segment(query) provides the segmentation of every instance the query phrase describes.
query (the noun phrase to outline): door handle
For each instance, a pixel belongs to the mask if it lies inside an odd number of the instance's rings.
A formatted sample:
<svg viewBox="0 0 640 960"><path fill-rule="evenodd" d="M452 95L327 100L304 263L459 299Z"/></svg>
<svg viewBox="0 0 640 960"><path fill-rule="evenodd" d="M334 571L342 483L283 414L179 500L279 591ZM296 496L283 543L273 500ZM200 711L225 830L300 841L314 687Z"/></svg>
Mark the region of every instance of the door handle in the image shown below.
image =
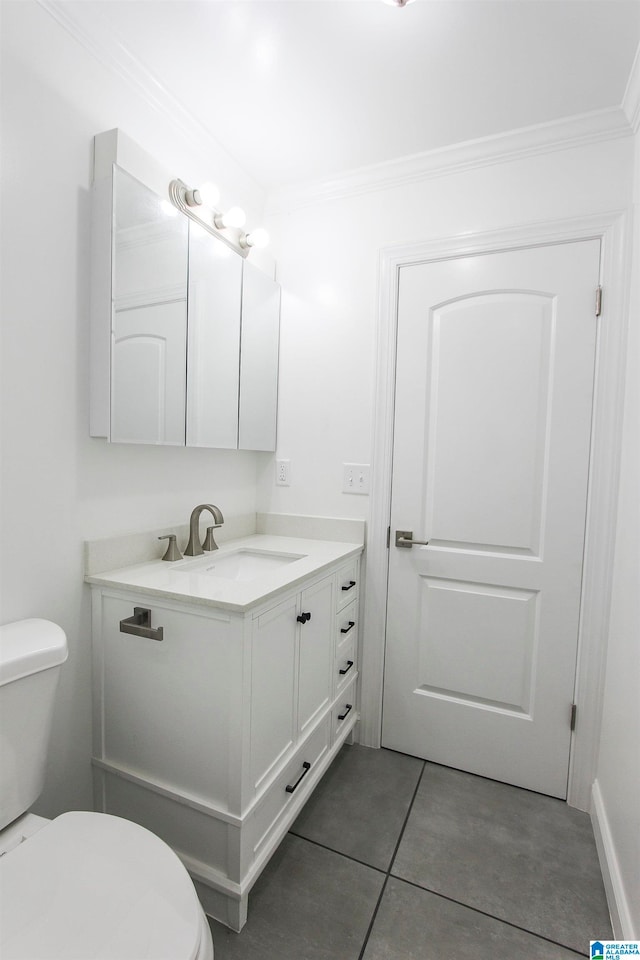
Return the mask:
<svg viewBox="0 0 640 960"><path fill-rule="evenodd" d="M417 540L413 539L413 531L397 530L395 536L395 547L410 548L414 545L428 545L429 541L423 540Z"/></svg>

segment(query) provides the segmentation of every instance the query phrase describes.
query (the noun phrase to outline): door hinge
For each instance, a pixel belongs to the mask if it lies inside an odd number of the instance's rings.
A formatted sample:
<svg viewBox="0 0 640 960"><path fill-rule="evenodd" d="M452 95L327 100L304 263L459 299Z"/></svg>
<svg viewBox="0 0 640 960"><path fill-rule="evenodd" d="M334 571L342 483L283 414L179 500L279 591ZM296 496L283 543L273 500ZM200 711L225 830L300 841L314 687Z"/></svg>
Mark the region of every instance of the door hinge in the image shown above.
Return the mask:
<svg viewBox="0 0 640 960"><path fill-rule="evenodd" d="M575 731L576 722L577 706L574 702L571 706L570 717L570 727L571 731Z"/></svg>
<svg viewBox="0 0 640 960"><path fill-rule="evenodd" d="M599 285L596 290L595 307L595 316L598 317L601 315L602 309L602 298L603 292L602 287L603 286Z"/></svg>
<svg viewBox="0 0 640 960"><path fill-rule="evenodd" d="M388 526L387 533L387 537L386 544L388 550L390 547L390 538L391 528L392 527Z"/></svg>

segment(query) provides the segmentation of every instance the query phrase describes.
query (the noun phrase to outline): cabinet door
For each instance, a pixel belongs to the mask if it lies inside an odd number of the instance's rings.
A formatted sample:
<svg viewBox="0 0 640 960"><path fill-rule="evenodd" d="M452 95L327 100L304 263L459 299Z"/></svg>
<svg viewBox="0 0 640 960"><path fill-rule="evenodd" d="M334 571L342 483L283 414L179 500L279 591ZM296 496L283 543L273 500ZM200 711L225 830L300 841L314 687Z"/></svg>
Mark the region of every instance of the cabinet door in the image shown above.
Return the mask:
<svg viewBox="0 0 640 960"><path fill-rule="evenodd" d="M243 267L241 352L239 410L239 449L271 451L276 450L276 429L279 339L280 289L277 283L246 260Z"/></svg>
<svg viewBox="0 0 640 960"><path fill-rule="evenodd" d="M301 593L301 617L309 612L312 616L300 625L299 671L298 682L298 734L303 735L324 707L328 705L331 695L331 681L333 654L333 597L334 581L331 576Z"/></svg>
<svg viewBox="0 0 640 960"><path fill-rule="evenodd" d="M242 258L223 243L194 224L189 223L189 246L187 418L186 441L188 446L236 449L238 444L238 405L240 362L240 333Z"/></svg>
<svg viewBox="0 0 640 960"><path fill-rule="evenodd" d="M253 623L251 683L251 749L250 768L253 787L258 789L293 743L295 738L295 686L296 670L297 604L294 596L256 618Z"/></svg>
<svg viewBox="0 0 640 960"><path fill-rule="evenodd" d="M231 801L229 778L230 763L239 745L233 742L234 716L241 702L242 646L236 623L221 611L202 616L148 603L148 598L134 597L127 599L104 596L101 607L102 710L103 720L101 759L186 795L227 809ZM137 605L150 609L152 628L163 627L161 641L122 632L121 622L132 616Z"/></svg>
<svg viewBox="0 0 640 960"><path fill-rule="evenodd" d="M111 373L111 417L110 440L118 442L185 445L186 344L187 324L187 230L184 218L170 216L162 205L160 198L122 170L114 167L113 262Z"/></svg>

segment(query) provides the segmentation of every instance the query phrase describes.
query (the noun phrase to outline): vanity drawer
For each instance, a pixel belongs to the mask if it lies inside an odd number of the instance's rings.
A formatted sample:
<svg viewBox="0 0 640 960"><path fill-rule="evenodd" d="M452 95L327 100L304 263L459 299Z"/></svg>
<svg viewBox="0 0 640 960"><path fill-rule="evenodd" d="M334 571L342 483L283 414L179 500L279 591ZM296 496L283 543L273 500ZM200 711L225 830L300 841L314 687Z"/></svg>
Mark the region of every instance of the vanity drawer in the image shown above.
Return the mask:
<svg viewBox="0 0 640 960"><path fill-rule="evenodd" d="M352 642L353 638L358 636L358 627L359 605L357 599L341 610L336 617L336 633L335 654L336 658L341 656L342 647Z"/></svg>
<svg viewBox="0 0 640 960"><path fill-rule="evenodd" d="M359 559L355 558L339 570L337 574L337 594L336 609L340 610L345 606L357 598L359 586Z"/></svg>
<svg viewBox="0 0 640 960"><path fill-rule="evenodd" d="M354 637L349 641L341 646L340 655L336 657L334 670L335 684L334 688L336 696L349 685L352 679L358 673L357 658L357 652L356 638Z"/></svg>
<svg viewBox="0 0 640 960"><path fill-rule="evenodd" d="M274 781L260 802L251 818L251 827L250 831L251 843L249 854L252 860L259 855L261 849L269 840L288 813L288 808L300 798L308 795L312 784L316 784L316 766L329 748L331 733L331 715L327 715L308 739L296 751L294 755ZM296 803L296 810L302 805Z"/></svg>
<svg viewBox="0 0 640 960"><path fill-rule="evenodd" d="M354 676L352 681L345 687L332 711L331 726L332 724L332 745L343 734L353 726L357 714L356 693L356 677Z"/></svg>

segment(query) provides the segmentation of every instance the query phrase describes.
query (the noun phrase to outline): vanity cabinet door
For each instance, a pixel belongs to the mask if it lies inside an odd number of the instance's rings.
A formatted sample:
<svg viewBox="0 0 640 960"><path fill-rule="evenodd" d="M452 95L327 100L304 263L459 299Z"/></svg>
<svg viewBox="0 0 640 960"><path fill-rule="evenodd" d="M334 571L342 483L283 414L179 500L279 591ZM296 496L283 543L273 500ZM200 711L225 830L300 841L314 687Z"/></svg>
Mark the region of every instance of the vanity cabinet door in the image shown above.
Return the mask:
<svg viewBox="0 0 640 960"><path fill-rule="evenodd" d="M259 790L278 763L292 746L295 739L295 696L297 657L297 599L295 596L262 613L253 622L251 669L251 705L250 760L251 782L254 789Z"/></svg>
<svg viewBox="0 0 640 960"><path fill-rule="evenodd" d="M299 667L298 674L298 733L301 737L311 727L322 710L328 706L331 698L333 653L332 644L332 631L334 580L331 576L301 593L301 617L310 612L311 617L300 625Z"/></svg>

